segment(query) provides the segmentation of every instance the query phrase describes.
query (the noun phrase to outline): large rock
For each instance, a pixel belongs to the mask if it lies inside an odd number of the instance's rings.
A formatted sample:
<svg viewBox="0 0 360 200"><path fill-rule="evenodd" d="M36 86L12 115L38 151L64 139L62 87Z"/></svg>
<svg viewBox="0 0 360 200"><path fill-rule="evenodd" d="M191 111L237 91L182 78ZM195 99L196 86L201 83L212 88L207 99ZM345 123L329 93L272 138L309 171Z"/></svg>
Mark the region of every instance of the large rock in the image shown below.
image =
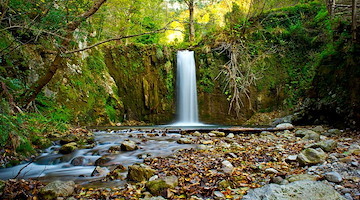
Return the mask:
<svg viewBox="0 0 360 200"><path fill-rule="evenodd" d="M75 142L70 142L72 143L68 143L60 147L62 148L59 149L59 153L63 154L67 154L71 153L77 149L77 143Z"/></svg>
<svg viewBox="0 0 360 200"><path fill-rule="evenodd" d="M285 185L272 184L266 185L260 188L252 189L248 191L248 194L243 197L243 200L306 200L318 200L322 199L331 200L346 200L341 195L330 186L324 183L316 181L297 181L292 183Z"/></svg>
<svg viewBox="0 0 360 200"><path fill-rule="evenodd" d="M161 195L165 193L164 191L170 188L175 188L178 184L178 178L175 176L167 176L167 177L160 179L153 180L146 183L146 187L150 192L152 195L156 196Z"/></svg>
<svg viewBox="0 0 360 200"><path fill-rule="evenodd" d="M142 164L136 164L128 167L128 172L127 179L131 181L140 182L149 180L149 178L153 176L155 172L155 170L150 168L149 166Z"/></svg>
<svg viewBox="0 0 360 200"><path fill-rule="evenodd" d="M312 130L304 129L300 129L296 131L295 134L296 137L302 137L304 139L308 140L312 140L319 141L320 139L320 134L319 134Z"/></svg>
<svg viewBox="0 0 360 200"><path fill-rule="evenodd" d="M327 155L323 150L319 148L315 149L311 148L306 148L308 149L304 149L297 157L297 161L302 165L312 165L320 163L323 163L327 157Z"/></svg>
<svg viewBox="0 0 360 200"><path fill-rule="evenodd" d="M320 148L325 151L327 152L331 152L333 150L337 147L337 142L333 140L324 140L326 141L322 141L314 144L309 144L311 145L306 146L306 148Z"/></svg>
<svg viewBox="0 0 360 200"><path fill-rule="evenodd" d="M134 141L130 141L131 140L127 141L124 141L121 145L121 150L126 151L132 151L138 149L138 147Z"/></svg>
<svg viewBox="0 0 360 200"><path fill-rule="evenodd" d="M57 197L66 197L70 195L74 192L75 187L75 183L72 181L56 181L52 182L47 185L40 190L39 195L40 199L57 199Z"/></svg>

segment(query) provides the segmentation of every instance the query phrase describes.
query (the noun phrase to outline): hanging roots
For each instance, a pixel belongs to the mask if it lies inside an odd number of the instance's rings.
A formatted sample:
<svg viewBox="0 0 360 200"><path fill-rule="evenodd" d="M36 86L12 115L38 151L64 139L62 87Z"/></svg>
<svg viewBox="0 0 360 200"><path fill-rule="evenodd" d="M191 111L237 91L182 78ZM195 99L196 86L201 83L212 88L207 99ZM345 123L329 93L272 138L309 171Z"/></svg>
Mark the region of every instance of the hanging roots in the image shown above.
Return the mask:
<svg viewBox="0 0 360 200"><path fill-rule="evenodd" d="M229 100L229 114L233 109L236 113L237 117L239 117L241 113L241 108L245 107L245 100L247 100L249 108L252 110L252 106L250 96L250 86L256 85L256 81L261 78L252 68L255 64L260 58L260 56L255 56L251 54L248 48L241 40L240 42L235 44L223 43L218 47L214 50L221 54L225 53L229 59L224 65L222 69L216 78L223 77L225 84L224 88L224 92L228 91L230 93Z"/></svg>

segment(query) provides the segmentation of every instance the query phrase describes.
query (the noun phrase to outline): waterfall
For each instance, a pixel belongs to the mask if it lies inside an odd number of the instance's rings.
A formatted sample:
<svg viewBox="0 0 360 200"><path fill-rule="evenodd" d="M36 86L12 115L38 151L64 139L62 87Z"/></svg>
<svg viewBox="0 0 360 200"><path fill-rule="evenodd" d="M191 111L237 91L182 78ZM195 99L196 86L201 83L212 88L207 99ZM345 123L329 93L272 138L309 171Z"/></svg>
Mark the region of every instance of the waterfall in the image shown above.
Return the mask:
<svg viewBox="0 0 360 200"><path fill-rule="evenodd" d="M196 85L196 73L195 66L194 51L183 50L185 51L178 51L177 54L177 122L172 125L183 126L198 126L204 124L199 123L198 114L197 92Z"/></svg>

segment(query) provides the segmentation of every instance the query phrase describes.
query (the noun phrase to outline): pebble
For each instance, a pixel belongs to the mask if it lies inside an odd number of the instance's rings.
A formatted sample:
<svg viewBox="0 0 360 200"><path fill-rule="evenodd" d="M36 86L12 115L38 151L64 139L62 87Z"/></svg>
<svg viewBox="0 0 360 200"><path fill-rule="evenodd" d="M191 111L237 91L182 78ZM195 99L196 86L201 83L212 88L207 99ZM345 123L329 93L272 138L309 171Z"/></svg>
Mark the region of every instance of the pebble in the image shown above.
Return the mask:
<svg viewBox="0 0 360 200"><path fill-rule="evenodd" d="M265 173L270 174L278 174L279 173L276 169L272 168L269 168L265 170Z"/></svg>
<svg viewBox="0 0 360 200"><path fill-rule="evenodd" d="M338 183L342 182L342 176L337 172L329 172L325 174L325 178L329 181L331 182Z"/></svg>
<svg viewBox="0 0 360 200"><path fill-rule="evenodd" d="M214 194L216 197L223 198L225 197L224 194L219 191L214 191Z"/></svg>

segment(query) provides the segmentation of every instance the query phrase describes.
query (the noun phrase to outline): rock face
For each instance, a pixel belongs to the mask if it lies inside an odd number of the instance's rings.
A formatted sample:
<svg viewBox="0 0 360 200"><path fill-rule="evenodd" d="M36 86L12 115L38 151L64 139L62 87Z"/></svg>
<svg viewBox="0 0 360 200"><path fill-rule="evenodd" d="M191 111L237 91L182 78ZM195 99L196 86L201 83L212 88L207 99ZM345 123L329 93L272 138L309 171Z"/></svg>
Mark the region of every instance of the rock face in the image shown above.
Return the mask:
<svg viewBox="0 0 360 200"><path fill-rule="evenodd" d="M160 179L153 180L146 183L146 187L150 192L151 194L156 196L161 195L163 194L165 190L171 188L175 188L178 184L178 178L175 176L170 176Z"/></svg>
<svg viewBox="0 0 360 200"><path fill-rule="evenodd" d="M285 185L270 184L260 188L249 190L248 194L243 197L243 200L304 200L316 200L320 199L333 200L345 200L345 198L335 191L332 187L321 182L313 181L298 181Z"/></svg>
<svg viewBox="0 0 360 200"><path fill-rule="evenodd" d="M58 197L66 197L70 195L74 192L75 184L73 181L56 181L52 182L47 185L40 190L40 195L39 195L41 199L55 199Z"/></svg>
<svg viewBox="0 0 360 200"><path fill-rule="evenodd" d="M132 151L138 149L138 147L135 142L131 141L124 141L121 145L121 150L126 151Z"/></svg>
<svg viewBox="0 0 360 200"><path fill-rule="evenodd" d="M297 156L297 161L302 165L312 165L324 162L327 156L322 149L318 148L316 149L310 148L308 148L304 150Z"/></svg>
<svg viewBox="0 0 360 200"><path fill-rule="evenodd" d="M143 164L137 165L139 164L134 164L136 165L129 166L128 169L128 173L127 178L128 180L138 182L150 180L148 179L153 176L155 172L156 171L152 169L148 166Z"/></svg>

